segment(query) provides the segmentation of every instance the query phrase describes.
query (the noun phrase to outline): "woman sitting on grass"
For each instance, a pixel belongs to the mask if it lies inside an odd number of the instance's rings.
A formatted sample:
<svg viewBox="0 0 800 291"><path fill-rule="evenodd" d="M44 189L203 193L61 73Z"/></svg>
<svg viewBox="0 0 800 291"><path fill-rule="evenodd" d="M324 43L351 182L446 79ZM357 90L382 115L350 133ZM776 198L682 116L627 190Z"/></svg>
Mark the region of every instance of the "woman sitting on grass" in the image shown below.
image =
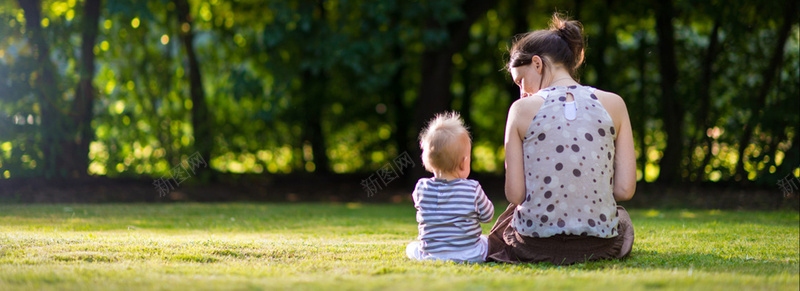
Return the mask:
<svg viewBox="0 0 800 291"><path fill-rule="evenodd" d="M514 81L521 89L521 98L513 103L509 111L505 135L506 175L506 196L511 204L499 218L489 235L489 249L488 261L507 262L550 262L556 264L567 264L603 259L624 258L630 253L634 239L632 223L626 210L614 202L632 199L635 189L635 159L631 126L624 101L616 94L581 85L575 80L576 70L583 62L584 42L581 23L569 21L554 13L550 29L530 32L516 39L510 51L510 60L507 66Z"/></svg>

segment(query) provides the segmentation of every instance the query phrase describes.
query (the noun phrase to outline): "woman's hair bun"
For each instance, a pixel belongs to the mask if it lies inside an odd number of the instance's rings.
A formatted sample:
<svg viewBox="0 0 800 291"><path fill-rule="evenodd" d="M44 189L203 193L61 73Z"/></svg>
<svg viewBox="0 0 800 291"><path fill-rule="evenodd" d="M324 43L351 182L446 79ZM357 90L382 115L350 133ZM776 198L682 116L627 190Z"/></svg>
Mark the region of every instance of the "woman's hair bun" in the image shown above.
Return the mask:
<svg viewBox="0 0 800 291"><path fill-rule="evenodd" d="M549 29L538 30L519 35L514 38L512 46L509 51L510 55L510 59L506 66L507 69L530 64L533 56L539 55L547 61L551 61L565 66L573 77L577 79L577 70L584 61L585 43L583 33L583 27L580 22L574 20L570 20L554 12Z"/></svg>
<svg viewBox="0 0 800 291"><path fill-rule="evenodd" d="M565 41L572 54L572 62L569 62L570 69L575 70L584 62L584 53L585 41L583 35L583 27L581 23L574 20L570 20L566 17L561 15L558 13L554 13L551 20L550 26L550 30L556 33L559 37Z"/></svg>

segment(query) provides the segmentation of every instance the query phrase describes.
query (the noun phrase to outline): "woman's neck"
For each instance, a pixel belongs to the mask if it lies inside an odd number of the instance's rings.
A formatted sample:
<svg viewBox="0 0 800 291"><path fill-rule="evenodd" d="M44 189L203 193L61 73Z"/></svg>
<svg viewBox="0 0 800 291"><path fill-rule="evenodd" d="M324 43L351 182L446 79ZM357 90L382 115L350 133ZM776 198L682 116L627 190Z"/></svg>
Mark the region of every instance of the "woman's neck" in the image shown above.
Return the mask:
<svg viewBox="0 0 800 291"><path fill-rule="evenodd" d="M552 72L553 77L549 83L546 87L558 86L562 86L579 85L579 83L574 80L568 72L561 68L558 68Z"/></svg>

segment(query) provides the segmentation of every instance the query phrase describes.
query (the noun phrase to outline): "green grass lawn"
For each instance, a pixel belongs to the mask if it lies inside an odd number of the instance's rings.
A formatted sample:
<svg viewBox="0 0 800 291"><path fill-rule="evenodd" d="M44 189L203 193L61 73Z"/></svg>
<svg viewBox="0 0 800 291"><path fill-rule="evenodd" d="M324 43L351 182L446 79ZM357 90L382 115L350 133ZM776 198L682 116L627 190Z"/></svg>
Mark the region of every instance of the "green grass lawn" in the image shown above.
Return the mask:
<svg viewBox="0 0 800 291"><path fill-rule="evenodd" d="M554 289L638 290L649 289L738 290L743 289L798 290L800 283L798 259L800 215L796 212L748 212L693 210L646 210L629 209L635 226L636 238L631 257L621 261L605 261L561 267L548 264L458 264L446 262L418 262L407 259L404 254L406 244L415 238L417 232L413 206L404 204L278 204L235 203L231 204L121 204L99 205L0 205L0 289L33 289L56 290L112 289L185 290L210 289L483 289L549 290ZM497 215L505 208L498 204ZM492 224L486 224L484 229L487 233Z"/></svg>

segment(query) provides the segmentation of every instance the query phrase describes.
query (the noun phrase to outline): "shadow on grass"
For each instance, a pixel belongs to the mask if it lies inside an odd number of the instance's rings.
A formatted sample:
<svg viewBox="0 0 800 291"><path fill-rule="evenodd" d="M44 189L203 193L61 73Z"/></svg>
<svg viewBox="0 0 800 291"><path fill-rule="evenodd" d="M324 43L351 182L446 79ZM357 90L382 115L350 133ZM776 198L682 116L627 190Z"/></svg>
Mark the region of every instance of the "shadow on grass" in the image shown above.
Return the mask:
<svg viewBox="0 0 800 291"><path fill-rule="evenodd" d="M643 271L660 270L679 270L688 272L731 273L754 275L797 274L800 270L797 260L761 260L746 258L727 258L712 254L692 253L682 253L638 252L634 251L630 257L620 260L605 260L574 264L567 266L560 266L549 263L537 263L519 264L522 266L540 270L558 268L568 268L595 271L609 269L638 269ZM508 264L496 263L488 263L489 266L503 266Z"/></svg>
<svg viewBox="0 0 800 291"><path fill-rule="evenodd" d="M796 274L800 271L797 260L763 260L752 258L730 257L728 258L713 254L693 253L661 253L652 251L648 252L634 253L632 257L621 262L624 266L629 267L647 269L673 269L677 268L698 270L710 272L732 272L755 275L772 274L783 273Z"/></svg>

